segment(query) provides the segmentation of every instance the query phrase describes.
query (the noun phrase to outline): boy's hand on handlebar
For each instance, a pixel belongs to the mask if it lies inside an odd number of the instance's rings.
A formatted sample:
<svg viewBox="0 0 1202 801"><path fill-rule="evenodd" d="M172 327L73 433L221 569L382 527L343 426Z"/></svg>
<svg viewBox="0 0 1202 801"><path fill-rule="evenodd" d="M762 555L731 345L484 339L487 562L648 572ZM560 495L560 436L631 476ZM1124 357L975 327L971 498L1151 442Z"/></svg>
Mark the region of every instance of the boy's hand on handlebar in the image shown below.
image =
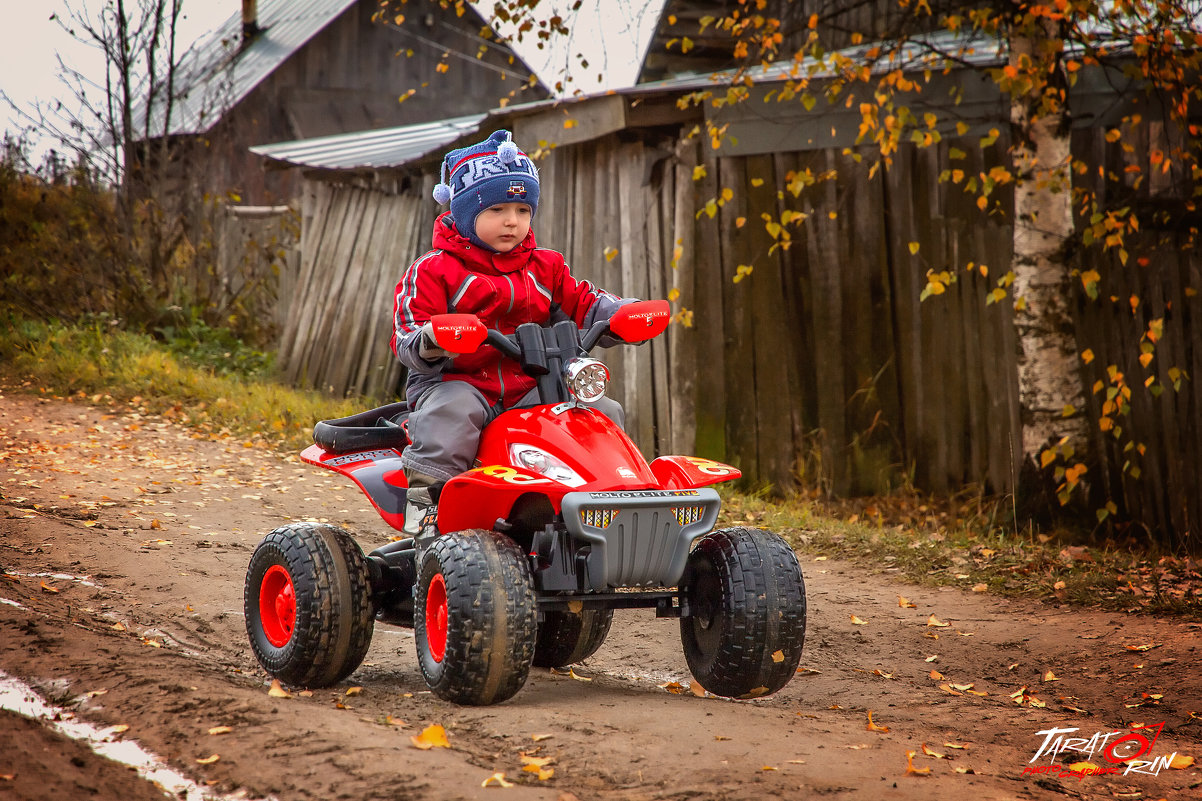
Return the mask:
<svg viewBox="0 0 1202 801"><path fill-rule="evenodd" d="M421 330L418 354L424 360L433 362L445 358L454 358L454 354L438 346L434 336L432 323L428 321L422 326Z"/></svg>

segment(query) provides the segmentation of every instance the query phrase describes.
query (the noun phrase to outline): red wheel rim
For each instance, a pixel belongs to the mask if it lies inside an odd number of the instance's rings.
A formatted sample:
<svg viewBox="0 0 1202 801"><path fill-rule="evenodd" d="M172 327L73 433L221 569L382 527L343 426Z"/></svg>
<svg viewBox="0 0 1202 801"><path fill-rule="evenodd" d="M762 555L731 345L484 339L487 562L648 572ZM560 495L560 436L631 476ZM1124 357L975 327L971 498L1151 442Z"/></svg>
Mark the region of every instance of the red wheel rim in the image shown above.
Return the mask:
<svg viewBox="0 0 1202 801"><path fill-rule="evenodd" d="M265 573L260 586L259 603L260 618L265 636L271 645L282 649L290 640L296 624L296 601L294 588L290 575L286 569L279 565L273 565Z"/></svg>
<svg viewBox="0 0 1202 801"><path fill-rule="evenodd" d="M432 578L427 588L425 614L425 625L426 639L430 654L435 662L441 663L445 656L446 651L448 620L448 607L445 580L440 572Z"/></svg>

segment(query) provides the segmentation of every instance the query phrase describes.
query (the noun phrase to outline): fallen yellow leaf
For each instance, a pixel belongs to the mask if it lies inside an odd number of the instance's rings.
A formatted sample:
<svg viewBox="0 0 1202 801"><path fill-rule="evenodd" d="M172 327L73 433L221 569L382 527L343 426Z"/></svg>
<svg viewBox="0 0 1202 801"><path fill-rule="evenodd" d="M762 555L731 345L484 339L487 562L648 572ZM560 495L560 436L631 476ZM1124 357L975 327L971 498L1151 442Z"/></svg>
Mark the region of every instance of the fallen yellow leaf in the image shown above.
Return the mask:
<svg viewBox="0 0 1202 801"><path fill-rule="evenodd" d="M658 686L673 694L681 694L684 688L678 681L670 681Z"/></svg>
<svg viewBox="0 0 1202 801"><path fill-rule="evenodd" d="M1045 682L1057 681L1060 679L1050 670L1045 673L1043 680Z"/></svg>
<svg viewBox="0 0 1202 801"><path fill-rule="evenodd" d="M706 697L706 691L700 683L694 680L690 685L689 689L692 694L697 697L702 698Z"/></svg>
<svg viewBox="0 0 1202 801"><path fill-rule="evenodd" d="M350 687L346 690L345 695L348 696L357 696L361 695L363 687Z"/></svg>
<svg viewBox="0 0 1202 801"><path fill-rule="evenodd" d="M1144 652L1160 646L1160 644L1145 644L1141 645L1133 645L1125 646L1126 650L1132 652Z"/></svg>
<svg viewBox="0 0 1202 801"><path fill-rule="evenodd" d="M1082 772L1088 770L1094 772L1099 770L1099 766L1093 763L1086 761L1079 762L1073 763L1068 766L1070 771L1077 772Z"/></svg>
<svg viewBox="0 0 1202 801"><path fill-rule="evenodd" d="M217 762L221 757L217 754L213 754L208 757L204 758L198 758L195 760L197 764L206 765L212 764Z"/></svg>
<svg viewBox="0 0 1202 801"><path fill-rule="evenodd" d="M890 730L888 726L881 726L874 723L872 717L872 710L867 710L867 723L866 730L886 733Z"/></svg>
<svg viewBox="0 0 1202 801"><path fill-rule="evenodd" d="M924 743L921 743L921 749L922 753L933 758L942 759L947 759L948 757L944 754L935 751L931 749Z"/></svg>
<svg viewBox="0 0 1202 801"><path fill-rule="evenodd" d="M933 680L939 681L944 679L945 677L943 674L936 670L932 669L929 674L929 678Z"/></svg>
<svg viewBox="0 0 1202 801"><path fill-rule="evenodd" d="M230 733L234 730L228 726L219 726L208 729L208 734L213 735L221 735Z"/></svg>
<svg viewBox="0 0 1202 801"><path fill-rule="evenodd" d="M523 771L537 774L540 781L545 781L554 776L554 768L545 769L533 764L528 764L523 767Z"/></svg>
<svg viewBox="0 0 1202 801"><path fill-rule="evenodd" d="M292 698L291 694L283 688L278 679L274 679L268 692L268 696L280 698Z"/></svg>
<svg viewBox="0 0 1202 801"><path fill-rule="evenodd" d="M916 605L907 598L903 596L899 595L898 598L898 606L902 608L916 608Z"/></svg>
<svg viewBox="0 0 1202 801"><path fill-rule="evenodd" d="M535 734L530 737L535 742L540 742L545 740L550 739L555 735L551 734Z"/></svg>
<svg viewBox="0 0 1202 801"><path fill-rule="evenodd" d="M894 674L885 672L879 669L875 669L877 670L872 671L872 675L876 675L888 679L892 679Z"/></svg>
<svg viewBox="0 0 1202 801"><path fill-rule="evenodd" d="M949 742L945 742L942 744L946 747L963 750L968 748L968 745L964 744L960 744Z"/></svg>
<svg viewBox="0 0 1202 801"><path fill-rule="evenodd" d="M910 750L906 751L907 762L906 775L925 775L929 774L931 770L929 767L919 768L915 768L913 765L913 758L917 752Z"/></svg>
<svg viewBox="0 0 1202 801"><path fill-rule="evenodd" d="M866 621L853 614L850 616L851 622L855 625L867 625Z"/></svg>
<svg viewBox="0 0 1202 801"><path fill-rule="evenodd" d="M590 677L586 677L576 674L572 668L569 668L569 676L574 679L584 682L590 682L594 680Z"/></svg>
<svg viewBox="0 0 1202 801"><path fill-rule="evenodd" d="M783 650L777 650L772 654L772 658L775 663L779 663L783 662L785 658Z"/></svg>
<svg viewBox="0 0 1202 801"><path fill-rule="evenodd" d="M509 788L514 786L514 784L506 780L504 772L494 773L494 774L483 781L481 786L486 787L497 786L503 788Z"/></svg>
<svg viewBox="0 0 1202 801"><path fill-rule="evenodd" d="M985 583L977 583L971 588L973 593L984 593L988 591L988 585Z"/></svg>
<svg viewBox="0 0 1202 801"><path fill-rule="evenodd" d="M958 696L962 695L962 693L955 690L947 683L945 683L940 685L940 689L951 695Z"/></svg>
<svg viewBox="0 0 1202 801"><path fill-rule="evenodd" d="M771 766L762 766L761 770L764 771L777 771L778 769L777 767Z"/></svg>
<svg viewBox="0 0 1202 801"><path fill-rule="evenodd" d="M1169 767L1172 769L1184 770L1194 765L1195 761L1194 756L1176 755L1170 760Z"/></svg>
<svg viewBox="0 0 1202 801"><path fill-rule="evenodd" d="M524 766L545 767L555 762L555 757L542 757L534 756L523 753L519 755Z"/></svg>
<svg viewBox="0 0 1202 801"><path fill-rule="evenodd" d="M42 590L51 593L60 593L59 589L50 585L46 581L42 581L40 586Z"/></svg>
<svg viewBox="0 0 1202 801"><path fill-rule="evenodd" d="M933 614L929 616L926 626L931 627L949 627L951 624L939 621L937 617Z"/></svg>
<svg viewBox="0 0 1202 801"><path fill-rule="evenodd" d="M423 750L428 750L435 747L446 748L450 747L448 738L444 727L438 724L432 724L424 729L419 735L411 736L411 741L414 747Z"/></svg>
<svg viewBox="0 0 1202 801"><path fill-rule="evenodd" d="M129 730L130 726L127 724L119 724L115 725L109 730L111 734L120 734L125 732Z"/></svg>

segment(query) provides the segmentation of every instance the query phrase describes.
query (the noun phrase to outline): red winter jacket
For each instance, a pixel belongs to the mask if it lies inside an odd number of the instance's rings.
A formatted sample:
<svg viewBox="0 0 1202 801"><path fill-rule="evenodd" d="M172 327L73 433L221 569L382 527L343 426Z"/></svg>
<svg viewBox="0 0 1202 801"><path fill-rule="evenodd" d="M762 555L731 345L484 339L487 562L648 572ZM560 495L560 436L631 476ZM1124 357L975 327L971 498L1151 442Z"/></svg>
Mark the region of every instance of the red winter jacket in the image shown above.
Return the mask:
<svg viewBox="0 0 1202 801"><path fill-rule="evenodd" d="M506 254L487 251L474 245L457 231L448 211L437 218L434 226L433 249L412 264L396 287L392 350L410 370L405 396L412 407L429 386L444 380L464 380L479 389L491 405L500 401L508 408L535 387L535 380L522 372L517 362L485 344L475 353L429 362L419 356L421 326L433 315L447 313L473 313L487 326L509 335L522 323L570 319L583 329L610 316L624 301L590 284L572 277L561 253L536 246L533 229L520 244Z"/></svg>

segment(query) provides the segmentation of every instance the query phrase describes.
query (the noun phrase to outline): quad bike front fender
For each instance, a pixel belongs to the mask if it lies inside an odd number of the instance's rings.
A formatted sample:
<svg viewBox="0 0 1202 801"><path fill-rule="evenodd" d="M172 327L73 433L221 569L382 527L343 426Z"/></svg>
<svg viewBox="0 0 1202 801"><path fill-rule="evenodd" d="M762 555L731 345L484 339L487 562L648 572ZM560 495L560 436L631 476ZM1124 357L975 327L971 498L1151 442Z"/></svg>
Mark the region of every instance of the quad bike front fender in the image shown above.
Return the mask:
<svg viewBox="0 0 1202 801"><path fill-rule="evenodd" d="M572 490L567 486L548 478L510 466L493 464L473 469L456 476L445 484L439 496L438 513L438 529L443 532L477 529L492 530L498 520L509 516L516 501L523 495L533 492L546 496L558 513L563 496Z"/></svg>
<svg viewBox="0 0 1202 801"><path fill-rule="evenodd" d="M737 468L711 460L699 457L674 455L659 457L649 465L662 489L694 489L740 478L742 474Z"/></svg>

